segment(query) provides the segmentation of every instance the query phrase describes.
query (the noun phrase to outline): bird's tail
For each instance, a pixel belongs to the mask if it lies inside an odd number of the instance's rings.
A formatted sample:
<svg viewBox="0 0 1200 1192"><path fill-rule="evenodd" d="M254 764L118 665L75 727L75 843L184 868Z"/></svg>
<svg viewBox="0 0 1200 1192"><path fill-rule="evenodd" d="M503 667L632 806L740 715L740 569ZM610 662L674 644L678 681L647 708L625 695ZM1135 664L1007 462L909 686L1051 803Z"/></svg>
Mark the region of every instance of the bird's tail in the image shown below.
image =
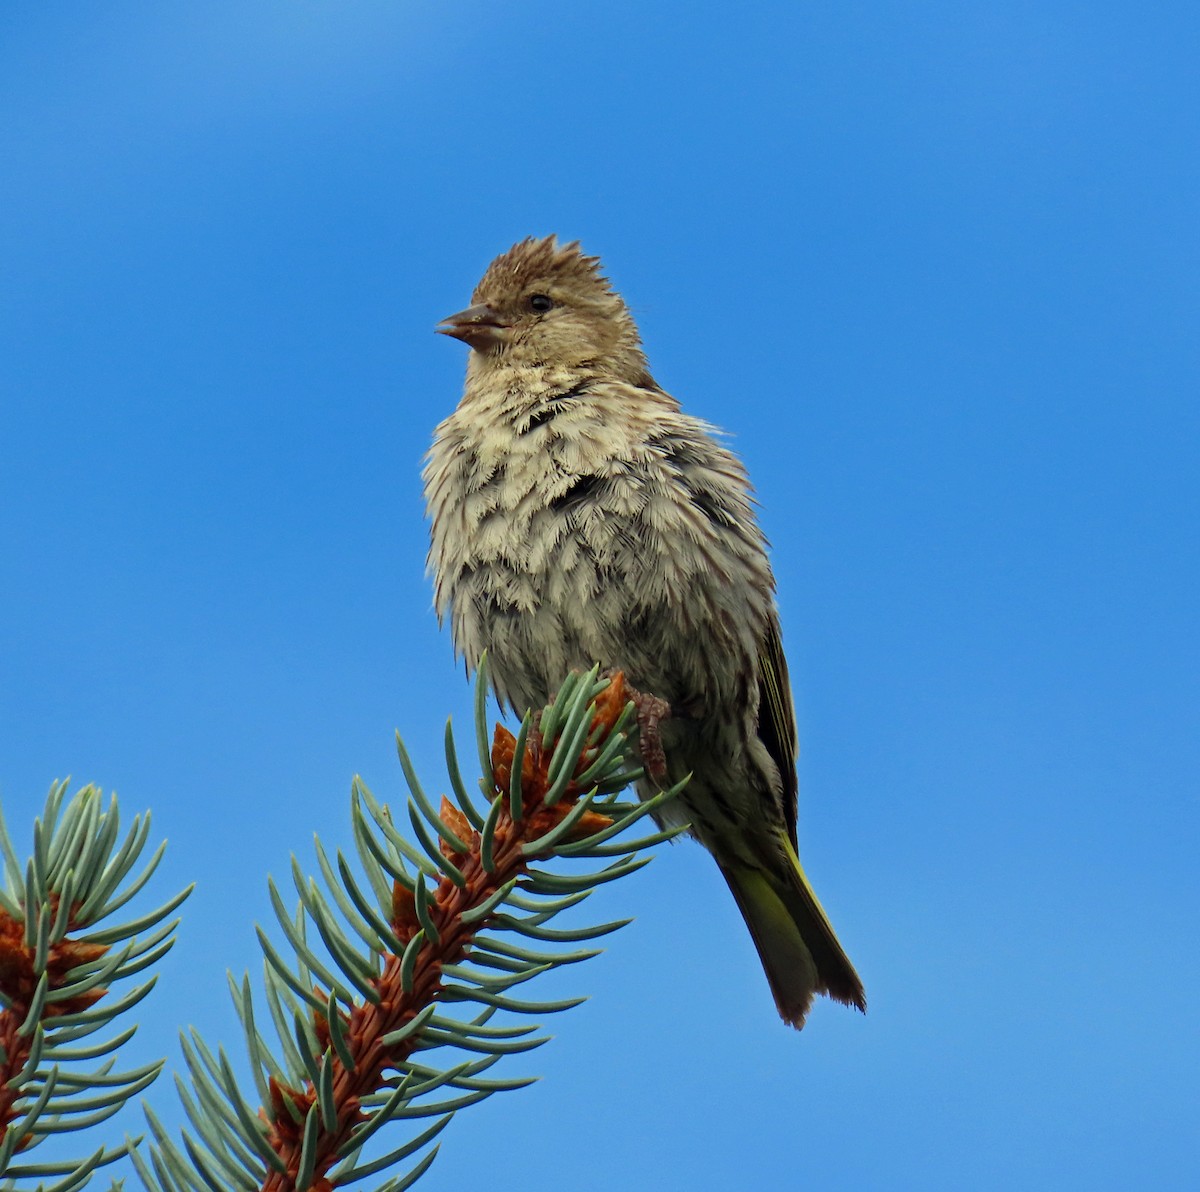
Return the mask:
<svg viewBox="0 0 1200 1192"><path fill-rule="evenodd" d="M799 1030L802 1026L816 992L865 1012L866 998L862 982L842 948L827 917L810 886L790 841L782 839L787 855L774 854L778 859L770 870L747 864L719 864L751 933L781 1017Z"/></svg>

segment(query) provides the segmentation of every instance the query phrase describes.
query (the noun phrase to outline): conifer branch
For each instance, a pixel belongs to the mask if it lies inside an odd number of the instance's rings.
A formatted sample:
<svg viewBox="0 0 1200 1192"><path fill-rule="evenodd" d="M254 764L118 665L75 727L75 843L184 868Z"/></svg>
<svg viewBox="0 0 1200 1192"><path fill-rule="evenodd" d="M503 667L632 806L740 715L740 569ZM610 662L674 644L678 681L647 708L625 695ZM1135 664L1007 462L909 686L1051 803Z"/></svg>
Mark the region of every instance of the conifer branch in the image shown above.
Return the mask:
<svg viewBox="0 0 1200 1192"><path fill-rule="evenodd" d="M167 919L190 894L190 886L150 913L128 921L103 926L145 886L161 859L165 845L131 878L149 837L150 815L136 816L119 847L120 817L115 794L105 809L101 792L90 784L68 799L66 780L51 786L42 816L35 821L33 854L22 867L0 814L0 848L5 878L0 890L0 1174L7 1182L64 1177L51 1185L39 1184L43 1192L71 1192L86 1185L95 1170L125 1155L128 1146L100 1147L81 1158L35 1163L15 1162L51 1135L85 1129L105 1121L157 1077L162 1061L115 1073L115 1053L137 1030L131 1025L108 1039L79 1044L107 1028L150 993L155 977L117 994L112 988L157 963L172 946L178 919Z"/></svg>
<svg viewBox="0 0 1200 1192"><path fill-rule="evenodd" d="M406 809L411 838L358 778L352 787L351 818L361 877L340 851L332 858L317 844L321 883L292 866L299 908L293 913L273 882L269 889L286 948L262 931L266 1017L254 1002L248 978L230 983L246 1037L256 1094L246 1098L222 1049L215 1056L195 1033L183 1041L191 1082L179 1084L190 1126L177 1144L148 1109L154 1144L145 1152L130 1152L142 1181L155 1192L331 1192L391 1169L433 1141L458 1109L530 1080L486 1075L503 1056L533 1049L546 1041L531 1025L507 1025L507 1015L541 1015L568 1009L584 998L537 1002L514 994L516 987L550 969L594 956L593 949L560 950L614 931L628 919L567 930L546 926L555 914L583 900L599 883L629 874L647 862L637 850L675 834L660 831L621 849L611 839L678 793L674 789L644 803L618 801L620 792L637 773L628 734L634 719L621 675L572 674L540 717L526 716L516 737L498 724L488 745L485 660L479 671L475 718L486 810L474 804L464 784L449 725L446 736L447 768L454 797L435 805L423 789L402 742L397 747L410 795ZM435 1119L407 1142L368 1159L364 1153L388 1123L423 1117ZM558 858L600 858L606 867L590 873L560 873L537 867ZM406 1174L388 1179L375 1192L400 1192L418 1179L437 1154L435 1146ZM451 1061L434 1062L447 1047L457 1052Z"/></svg>

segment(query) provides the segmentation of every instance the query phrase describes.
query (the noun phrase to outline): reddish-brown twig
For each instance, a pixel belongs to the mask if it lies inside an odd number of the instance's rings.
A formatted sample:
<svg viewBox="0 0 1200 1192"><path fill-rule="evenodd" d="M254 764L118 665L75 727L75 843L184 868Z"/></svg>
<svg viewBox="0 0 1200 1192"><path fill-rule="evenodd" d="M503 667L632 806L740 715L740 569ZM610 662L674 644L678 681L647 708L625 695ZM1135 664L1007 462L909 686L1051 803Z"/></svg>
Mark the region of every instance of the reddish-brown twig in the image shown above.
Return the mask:
<svg viewBox="0 0 1200 1192"><path fill-rule="evenodd" d="M34 1023L26 1023L37 1000L40 978L35 949L26 942L25 924L0 907L0 994L6 1004L0 1016L0 1142L21 1115L16 1103L23 1095L23 1082L16 1079L26 1066L34 1043ZM49 948L45 964L48 994L68 985L67 973L77 966L97 960L108 951L107 946L74 941L69 934L79 926L72 917L65 937ZM101 999L108 990L100 987L75 996L53 1001L41 999L37 1017L45 1026L59 1017L84 1011ZM58 896L52 892L48 898L51 920L58 912ZM19 1152L34 1141L33 1134L25 1134L16 1148ZM25 914L37 920L41 912L40 907L21 907Z"/></svg>
<svg viewBox="0 0 1200 1192"><path fill-rule="evenodd" d="M459 853L443 842L442 851L464 879L460 885L443 876L430 900L429 916L436 928L436 940L427 937L419 948L408 989L402 978L402 956L385 953L382 974L371 982L379 995L379 1002L361 1001L341 1021L341 1031L354 1065L345 1065L335 1050L329 1052L333 1065L333 1096L337 1126L323 1129L316 1145L315 1174L310 1186L316 1192L331 1192L334 1186L328 1174L357 1124L364 1120L363 1099L385 1087L388 1072L401 1067L418 1044L419 1031L390 1046L383 1038L401 1029L441 995L443 969L466 958L474 937L488 921L465 922L465 913L482 906L503 887L523 873L529 862L545 858L541 854L525 855L523 846L544 836L570 813L582 793L572 780L560 801L545 806L553 744L531 733L522 758L522 811L515 820L508 800L516 742L512 734L497 725L491 751L495 799L502 800L492 840L492 865L485 868L481 837L457 808L443 798L440 817L468 847ZM269 1128L267 1141L283 1161L284 1173L271 1170L261 1185L263 1192L294 1192L303 1149L303 1119L317 1097L311 1082L303 1088L284 1088L271 1079L272 1104L259 1111ZM605 735L613 729L625 706L624 681L619 672L596 700L591 727ZM414 897L405 885L394 885L391 927L400 943L409 943L420 928ZM610 818L587 810L573 827L569 839L582 839L612 824ZM589 764L585 740L572 764L571 775L581 775ZM316 1036L322 1048L329 1047L330 1024L317 1015ZM301 1112L293 1117L285 1100Z"/></svg>

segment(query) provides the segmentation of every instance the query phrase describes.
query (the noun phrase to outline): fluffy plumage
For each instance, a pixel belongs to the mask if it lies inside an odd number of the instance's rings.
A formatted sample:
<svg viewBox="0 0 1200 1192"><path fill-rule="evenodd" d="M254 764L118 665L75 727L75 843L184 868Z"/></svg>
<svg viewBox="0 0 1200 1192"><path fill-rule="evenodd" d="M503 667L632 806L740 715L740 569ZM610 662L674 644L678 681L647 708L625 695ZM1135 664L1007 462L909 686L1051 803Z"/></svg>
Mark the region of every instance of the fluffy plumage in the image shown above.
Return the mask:
<svg viewBox="0 0 1200 1192"><path fill-rule="evenodd" d="M649 374L636 326L624 303L600 272L598 260L552 238L522 241L492 262L473 294L472 304L438 329L471 345L465 391L455 412L438 426L423 476L433 537L429 557L438 616L449 620L456 648L473 670L485 647L498 698L518 710L542 704L568 671L593 665L622 669L635 688L668 701L674 713L660 725L669 781L695 775L672 812L715 857L749 926L782 1017L799 1028L817 991L865 1010L863 987L798 865L796 849L796 734L771 572L744 468L707 424L686 414Z"/></svg>

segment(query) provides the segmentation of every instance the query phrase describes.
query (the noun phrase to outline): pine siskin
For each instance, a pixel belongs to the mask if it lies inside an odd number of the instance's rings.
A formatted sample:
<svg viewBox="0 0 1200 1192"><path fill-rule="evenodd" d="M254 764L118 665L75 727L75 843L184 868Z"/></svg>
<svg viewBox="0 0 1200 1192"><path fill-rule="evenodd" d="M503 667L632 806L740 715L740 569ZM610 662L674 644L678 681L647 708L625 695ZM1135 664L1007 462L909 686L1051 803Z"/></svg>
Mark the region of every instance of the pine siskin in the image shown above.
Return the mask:
<svg viewBox="0 0 1200 1192"><path fill-rule="evenodd" d="M643 696L643 797L691 772L692 780L669 808L715 858L747 922L782 1018L799 1029L817 992L865 1011L865 991L801 869L796 848L796 730L770 568L744 468L706 423L688 415L651 377L632 316L593 258L552 238L524 240L491 263L465 310L445 320L439 330L471 345L465 392L455 412L438 426L423 477L433 533L430 555L439 618L449 617L456 649L473 669L486 647L497 697L519 711L542 704L569 670L593 665L620 670Z"/></svg>

